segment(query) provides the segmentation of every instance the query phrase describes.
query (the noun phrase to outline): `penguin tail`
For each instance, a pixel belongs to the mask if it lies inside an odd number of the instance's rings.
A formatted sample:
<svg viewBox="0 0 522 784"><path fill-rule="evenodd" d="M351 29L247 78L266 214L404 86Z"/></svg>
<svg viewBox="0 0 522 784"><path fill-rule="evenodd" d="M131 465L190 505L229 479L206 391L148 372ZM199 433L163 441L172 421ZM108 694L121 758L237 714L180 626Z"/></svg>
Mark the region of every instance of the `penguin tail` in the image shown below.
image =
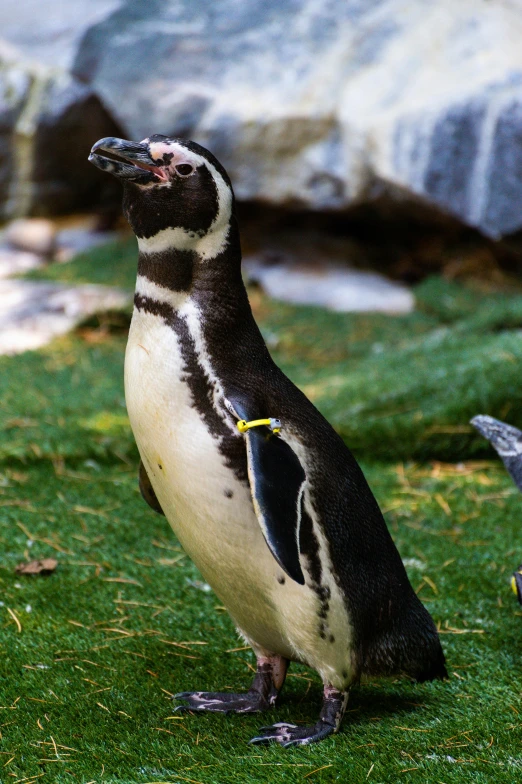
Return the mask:
<svg viewBox="0 0 522 784"><path fill-rule="evenodd" d="M437 629L430 615L412 591L410 601L403 604L402 612L392 613L388 624L375 635L371 644L366 647L362 672L369 675L406 675L419 682L449 678Z"/></svg>
<svg viewBox="0 0 522 784"><path fill-rule="evenodd" d="M447 680L449 677L446 666L444 654L439 642L439 644L434 656L431 661L427 662L427 666L413 674L413 678L420 683L436 680Z"/></svg>
<svg viewBox="0 0 522 784"><path fill-rule="evenodd" d="M406 672L418 682L423 682L435 680L444 680L448 678L444 652L443 652L438 631L433 620L427 610L415 596L402 628L403 635L399 649L404 661Z"/></svg>
<svg viewBox="0 0 522 784"><path fill-rule="evenodd" d="M408 635L407 640L401 651L403 658L405 672L416 681L420 683L435 680L444 680L448 678L448 674L444 655L437 630L430 616L426 611L425 626L422 630L417 629L415 633Z"/></svg>

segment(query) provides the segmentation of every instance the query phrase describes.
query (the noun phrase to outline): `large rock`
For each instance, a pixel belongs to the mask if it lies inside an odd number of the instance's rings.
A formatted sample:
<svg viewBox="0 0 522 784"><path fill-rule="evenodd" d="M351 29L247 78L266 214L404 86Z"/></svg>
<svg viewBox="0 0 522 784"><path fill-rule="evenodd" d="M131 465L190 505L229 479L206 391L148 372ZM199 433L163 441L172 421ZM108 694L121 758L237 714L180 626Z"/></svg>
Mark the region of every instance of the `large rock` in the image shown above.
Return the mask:
<svg viewBox="0 0 522 784"><path fill-rule="evenodd" d="M120 311L129 307L131 298L128 293L112 287L97 285L84 285L76 286L53 283L6 279L0 281L0 354L15 354L40 348L50 342L53 338L64 334L90 316L109 311Z"/></svg>
<svg viewBox="0 0 522 784"><path fill-rule="evenodd" d="M108 184L102 173L96 173L86 160L87 152L94 141L101 136L122 133L91 88L72 78L69 71L77 50L79 40L87 27L105 16L118 5L118 0L91 0L87 6L82 0L52 0L43 4L40 0L19 0L16 4L0 4L0 57L0 217L14 217L32 214L41 215L72 211L95 203L106 194L108 200L117 191Z"/></svg>
<svg viewBox="0 0 522 784"><path fill-rule="evenodd" d="M412 312L414 308L414 297L405 286L391 281L379 274L356 270L327 263L319 269L303 264L290 264L284 263L265 265L247 256L244 261L243 266L250 280L259 283L267 294L276 299L291 303L321 306L337 312L378 312L398 315Z"/></svg>
<svg viewBox="0 0 522 784"><path fill-rule="evenodd" d="M192 137L212 148L230 170L239 198L320 210L343 209L381 197L425 202L496 238L522 229L522 58L522 5L516 0L285 0L269 3L262 0L105 0L20 0L0 6L0 119L0 213L9 216L67 211L94 203L104 191L109 202L114 192L103 175L85 163L86 152L98 137L116 134L139 139L155 131Z"/></svg>
<svg viewBox="0 0 522 784"><path fill-rule="evenodd" d="M8 218L29 215L49 215L82 209L114 194L119 189L87 162L87 154L94 141L101 136L121 133L119 126L114 122L91 89L72 78L69 74L25 62L19 59L2 59L0 50L0 217Z"/></svg>
<svg viewBox="0 0 522 784"><path fill-rule="evenodd" d="M412 292L402 284L388 279L382 275L363 269L368 262L367 250L361 252L361 246L352 240L315 231L300 226L298 230L277 231L274 226L268 236L261 235L251 248L246 247L243 258L243 270L247 279L260 285L271 297L287 302L320 306L339 312L382 312L392 314L412 313L415 303Z"/></svg>
<svg viewBox="0 0 522 784"><path fill-rule="evenodd" d="M86 29L106 17L121 4L121 0L45 0L16 0L16 3L10 2L0 3L0 36L19 52L24 60L68 72L76 55L79 42Z"/></svg>
<svg viewBox="0 0 522 784"><path fill-rule="evenodd" d="M52 221L40 218L17 219L8 225L4 233L4 238L8 245L16 249L40 255L44 257L51 257L55 250L56 238L56 228Z"/></svg>
<svg viewBox="0 0 522 784"><path fill-rule="evenodd" d="M13 56L13 52L0 42L0 205L5 205L9 199L10 186L14 178L15 165L15 156L14 129L19 119L28 96L31 80L29 75L25 69L18 67L14 64L7 66L6 61L9 55Z"/></svg>
<svg viewBox="0 0 522 784"><path fill-rule="evenodd" d="M190 136L212 148L229 170L240 198L320 209L342 209L382 194L423 200L496 238L522 228L522 83L522 6L511 0L341 0L283 0L277 4L256 0L197 0L126 0L121 7L86 32L74 64L74 76L89 84L128 136L138 140L154 132Z"/></svg>

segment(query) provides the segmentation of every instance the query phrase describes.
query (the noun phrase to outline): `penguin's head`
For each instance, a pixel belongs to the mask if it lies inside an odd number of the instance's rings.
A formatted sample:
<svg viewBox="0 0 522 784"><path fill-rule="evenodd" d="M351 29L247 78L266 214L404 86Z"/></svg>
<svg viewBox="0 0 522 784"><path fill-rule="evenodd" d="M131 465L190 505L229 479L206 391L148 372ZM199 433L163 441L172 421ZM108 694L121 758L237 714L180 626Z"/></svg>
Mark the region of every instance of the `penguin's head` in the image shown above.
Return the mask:
<svg viewBox="0 0 522 784"><path fill-rule="evenodd" d="M522 454L522 432L516 428L487 415L475 416L470 423L488 440L502 458L507 457L514 457Z"/></svg>
<svg viewBox="0 0 522 784"><path fill-rule="evenodd" d="M147 253L164 251L173 248L180 250L194 250L208 259L216 255L224 248L234 207L233 189L225 169L209 151L194 142L155 134L138 143L113 137L102 138L92 148L89 161L102 170L112 174L122 181L124 190L123 203L124 213L138 239L140 251Z"/></svg>

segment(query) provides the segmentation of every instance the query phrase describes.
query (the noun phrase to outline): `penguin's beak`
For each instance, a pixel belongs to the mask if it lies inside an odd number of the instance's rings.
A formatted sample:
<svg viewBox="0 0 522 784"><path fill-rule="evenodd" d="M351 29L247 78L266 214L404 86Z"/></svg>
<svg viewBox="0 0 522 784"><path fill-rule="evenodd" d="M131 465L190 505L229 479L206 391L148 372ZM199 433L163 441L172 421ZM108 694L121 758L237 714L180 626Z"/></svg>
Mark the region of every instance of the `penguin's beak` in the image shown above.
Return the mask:
<svg viewBox="0 0 522 784"><path fill-rule="evenodd" d="M158 166L156 162L151 158L147 144L134 142L113 137L106 137L93 144L88 160L98 168L124 180L136 182L138 184L147 184L157 182L163 182L167 180L167 174L164 168Z"/></svg>

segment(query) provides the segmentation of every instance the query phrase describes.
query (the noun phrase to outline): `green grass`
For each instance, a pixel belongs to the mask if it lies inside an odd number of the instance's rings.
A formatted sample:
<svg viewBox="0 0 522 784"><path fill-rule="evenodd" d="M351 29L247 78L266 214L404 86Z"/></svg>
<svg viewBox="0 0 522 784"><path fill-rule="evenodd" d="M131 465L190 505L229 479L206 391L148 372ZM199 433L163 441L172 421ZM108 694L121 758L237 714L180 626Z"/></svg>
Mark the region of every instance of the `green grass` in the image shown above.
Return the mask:
<svg viewBox="0 0 522 784"><path fill-rule="evenodd" d="M254 658L242 645L214 595L198 589L198 571L182 553L165 520L148 509L138 495L134 466L87 464L68 471L43 460L26 471L7 467L2 475L0 541L3 548L0 573L2 633L0 639L2 763L1 781L45 773L41 781L151 782L192 780L208 784L219 782L301 782L310 771L327 766L309 778L316 782L365 782L368 771L373 782L484 781L513 782L522 763L519 700L522 683L519 662L520 614L508 584L509 569L516 563L520 501L507 476L497 467L485 465L464 471L373 464L364 467L404 558L412 581L439 625L452 677L448 683L417 685L404 681L371 681L354 689L341 734L314 747L290 750L247 747L247 741L268 717L174 716L170 693L191 688L247 688ZM272 720L314 722L320 706L320 683L315 673L294 665ZM22 577L13 572L18 561L52 555L59 559L59 569L50 577Z"/></svg>
<svg viewBox="0 0 522 784"><path fill-rule="evenodd" d="M276 361L307 394L338 430L358 456L380 460L415 459L455 460L493 455L487 444L467 423L478 412L522 423L522 391L519 368L522 352L522 296L519 292L485 293L433 277L415 288L418 307L414 314L395 318L377 314L339 314L312 307L298 307L269 300L256 290L251 291L255 313ZM133 446L125 421L122 393L113 408L112 400L122 374L123 344L121 317L116 323L120 334L94 346L79 338L57 343L50 352L0 360L0 400L6 401L10 414L0 424L0 435L6 422L16 422L22 409L33 427L10 425L4 439L0 439L0 456L32 459L35 442L43 455L59 454L78 457L107 455L112 448L127 453ZM131 289L134 284L136 260L135 239L94 250L69 264L53 265L31 276L65 281L104 283ZM72 411L84 423L85 437L73 444L68 425ZM103 435L102 421L97 423L97 433L92 434L93 415L106 410L113 426ZM104 326L109 328L115 319L105 319Z"/></svg>
<svg viewBox="0 0 522 784"><path fill-rule="evenodd" d="M54 264L28 272L24 277L35 280L50 280L71 283L88 283L118 286L124 288L133 289L136 275L136 264L137 246L136 239L132 236L122 241L96 247L86 253L79 254L72 262L64 264Z"/></svg>
<svg viewBox="0 0 522 784"><path fill-rule="evenodd" d="M274 303L252 290L254 308L277 361L314 399L358 453L415 586L440 628L452 678L446 683L418 685L402 680L371 680L354 689L340 734L317 745L298 749L248 747L259 726L272 721L315 722L322 692L317 674L293 665L279 704L271 716L173 716L172 693L192 688L239 690L248 687L254 658L238 639L231 622L214 595L201 589L201 576L181 550L165 519L153 513L140 498L136 481L137 453L128 428L123 399L122 370L125 336L121 320L102 318L38 351L0 361L0 781L109 783L196 782L203 784L303 782L393 782L516 782L522 769L520 704L520 609L509 587L509 574L519 562L520 495L482 440L466 429L469 416L485 412L522 422L522 395L518 378L522 300L518 295L488 295L435 279L418 286L419 312L399 319L373 315L350 316ZM132 243L110 249L100 249L69 264L47 268L47 277L131 286L134 264ZM50 577L24 577L13 572L17 563L42 556L56 556L60 565Z"/></svg>

